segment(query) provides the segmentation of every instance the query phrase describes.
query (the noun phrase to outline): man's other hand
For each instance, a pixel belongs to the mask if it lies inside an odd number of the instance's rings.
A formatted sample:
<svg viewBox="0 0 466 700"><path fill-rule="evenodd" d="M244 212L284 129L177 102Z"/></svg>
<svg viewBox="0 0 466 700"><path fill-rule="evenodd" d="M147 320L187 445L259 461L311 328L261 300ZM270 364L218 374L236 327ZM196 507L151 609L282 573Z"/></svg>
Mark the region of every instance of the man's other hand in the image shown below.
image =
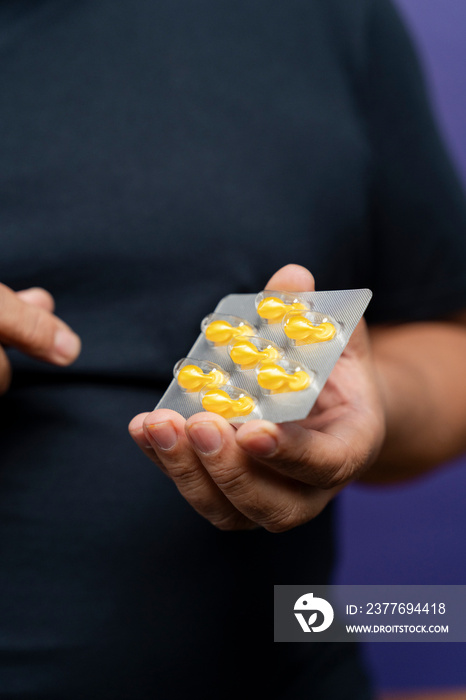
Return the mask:
<svg viewBox="0 0 466 700"><path fill-rule="evenodd" d="M79 337L62 321L54 313L54 299L46 290L39 288L32 288L17 292L0 283L0 393L4 393L8 389L11 379L11 366L3 346L11 346L33 357L58 365L68 365L74 361L80 353L81 345Z"/></svg>

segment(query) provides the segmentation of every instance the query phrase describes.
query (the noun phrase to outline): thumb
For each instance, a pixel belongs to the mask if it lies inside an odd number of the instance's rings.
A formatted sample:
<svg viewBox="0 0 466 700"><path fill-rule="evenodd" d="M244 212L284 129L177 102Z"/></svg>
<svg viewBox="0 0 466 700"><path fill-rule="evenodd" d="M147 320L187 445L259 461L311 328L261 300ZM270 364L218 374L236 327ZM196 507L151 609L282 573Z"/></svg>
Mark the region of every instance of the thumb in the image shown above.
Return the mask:
<svg viewBox="0 0 466 700"><path fill-rule="evenodd" d="M315 283L313 275L305 267L294 264L289 264L279 269L271 278L266 285L266 289L278 291L289 291L293 292L308 291L315 291Z"/></svg>

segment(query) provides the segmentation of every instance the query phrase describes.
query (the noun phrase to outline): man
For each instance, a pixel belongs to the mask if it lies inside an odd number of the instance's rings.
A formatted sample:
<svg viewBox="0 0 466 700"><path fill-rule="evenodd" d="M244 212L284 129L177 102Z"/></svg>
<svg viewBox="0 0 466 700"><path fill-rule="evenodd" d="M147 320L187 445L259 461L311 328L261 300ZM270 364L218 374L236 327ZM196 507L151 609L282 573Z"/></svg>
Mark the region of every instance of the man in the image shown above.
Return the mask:
<svg viewBox="0 0 466 700"><path fill-rule="evenodd" d="M272 584L326 582L333 563L332 498L351 479L389 480L419 473L465 448L463 415L466 399L462 368L466 339L462 310L466 307L465 202L430 116L412 50L395 12L385 0L291 2L181 3L113 2L97 3L5 3L3 13L2 125L4 194L0 340L14 349L0 357L3 388L9 383L8 361L13 366L12 385L3 398L1 516L2 564L0 693L6 698L228 698L246 694L272 698L368 698L370 694L353 645L272 644ZM192 345L199 321L225 293L261 290L274 270L269 286L298 290L313 288L309 268L320 290L368 286L375 292L367 315L370 331L361 323L310 417L299 424L250 423L235 432L217 416L202 413L185 423L171 411L139 414L154 405L168 383L174 362ZM80 342L53 313L53 300L43 286L52 292L60 316L83 340L82 354L69 368L40 365L23 352L62 366L74 361ZM124 433L129 417L137 413L129 428L145 455L139 455ZM304 266L282 267L290 259Z"/></svg>

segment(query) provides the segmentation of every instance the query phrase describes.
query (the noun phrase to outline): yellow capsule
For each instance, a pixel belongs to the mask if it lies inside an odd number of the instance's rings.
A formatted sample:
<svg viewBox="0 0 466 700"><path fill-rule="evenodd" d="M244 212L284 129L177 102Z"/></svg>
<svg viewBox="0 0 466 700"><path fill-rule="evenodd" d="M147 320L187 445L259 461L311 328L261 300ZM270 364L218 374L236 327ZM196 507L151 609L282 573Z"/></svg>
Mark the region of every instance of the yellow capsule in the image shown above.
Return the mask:
<svg viewBox="0 0 466 700"><path fill-rule="evenodd" d="M218 389L211 389L206 392L202 399L202 405L205 410L211 412L218 414L228 420L248 415L255 409L255 402L253 398L245 394L236 399L231 398L224 390Z"/></svg>
<svg viewBox="0 0 466 700"><path fill-rule="evenodd" d="M292 316L285 322L284 331L287 337L296 341L297 344L309 344L323 342L331 340L336 335L336 328L330 321L324 321L318 324L314 324L308 319L303 316L299 315L297 316Z"/></svg>
<svg viewBox="0 0 466 700"><path fill-rule="evenodd" d="M180 369L177 375L178 385L188 392L200 392L205 386L218 387L225 383L225 378L223 374L220 370L214 369L207 373L204 373L202 369L196 365L190 364L192 365L186 365Z"/></svg>
<svg viewBox="0 0 466 700"><path fill-rule="evenodd" d="M226 345L234 338L241 335L248 336L253 335L254 331L251 327L245 324L234 326L226 320L213 320L205 329L205 337L216 345Z"/></svg>
<svg viewBox="0 0 466 700"><path fill-rule="evenodd" d="M268 363L260 368L257 374L257 380L260 387L274 393L294 392L304 390L310 385L311 379L308 373L303 370L299 370L290 375L283 367L272 363Z"/></svg>
<svg viewBox="0 0 466 700"><path fill-rule="evenodd" d="M263 350L259 350L250 340L237 340L230 348L230 356L233 361L240 366L242 370L252 369L262 362L275 360L280 358L281 354L278 349L271 345L266 346Z"/></svg>
<svg viewBox="0 0 466 700"><path fill-rule="evenodd" d="M286 314L293 313L301 313L309 309L308 305L298 302L288 304L278 297L271 296L263 299L257 306L257 312L260 317L265 319L270 323L280 323Z"/></svg>

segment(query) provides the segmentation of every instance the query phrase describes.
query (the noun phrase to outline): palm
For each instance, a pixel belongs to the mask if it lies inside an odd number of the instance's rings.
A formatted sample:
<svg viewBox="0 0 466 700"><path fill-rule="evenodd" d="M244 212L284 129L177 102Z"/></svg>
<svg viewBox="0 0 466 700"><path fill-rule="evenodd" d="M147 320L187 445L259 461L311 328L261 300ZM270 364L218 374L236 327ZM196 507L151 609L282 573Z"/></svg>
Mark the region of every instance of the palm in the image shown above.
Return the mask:
<svg viewBox="0 0 466 700"><path fill-rule="evenodd" d="M383 414L378 389L374 382L373 369L369 353L369 343L367 329L363 321L357 328L347 347L338 361L308 417L298 422L301 427L329 435L329 440L338 440L342 442L350 458L347 463L353 465L346 475L342 473L343 481L353 478L358 462L371 457L375 458L383 439ZM361 454L361 459L351 460L351 456Z"/></svg>

